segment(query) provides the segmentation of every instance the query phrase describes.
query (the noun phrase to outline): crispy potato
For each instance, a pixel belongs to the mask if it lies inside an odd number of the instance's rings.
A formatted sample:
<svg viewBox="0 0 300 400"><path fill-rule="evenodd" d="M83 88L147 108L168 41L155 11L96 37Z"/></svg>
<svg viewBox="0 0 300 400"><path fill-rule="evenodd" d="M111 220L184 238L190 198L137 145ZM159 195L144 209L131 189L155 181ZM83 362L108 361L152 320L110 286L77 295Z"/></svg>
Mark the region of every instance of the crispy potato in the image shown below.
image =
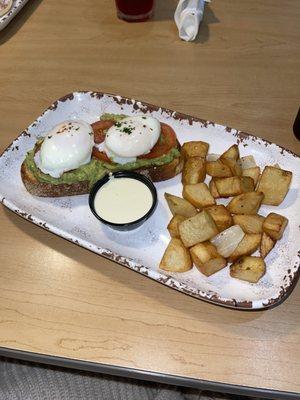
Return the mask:
<svg viewBox="0 0 300 400"><path fill-rule="evenodd" d="M242 169L241 164L239 159L237 160L230 158L222 158L221 160L223 164L227 165L230 169L232 173L232 175L237 176L242 176Z"/></svg>
<svg viewBox="0 0 300 400"><path fill-rule="evenodd" d="M246 177L247 176L252 178L254 182L255 188L259 179L260 173L260 169L257 165L256 167L246 168L248 169L243 169L242 174L242 176Z"/></svg>
<svg viewBox="0 0 300 400"><path fill-rule="evenodd" d="M225 151L220 157L221 162L228 166L234 176L242 176L242 168L240 160L239 150L237 145L233 145Z"/></svg>
<svg viewBox="0 0 300 400"><path fill-rule="evenodd" d="M234 251L229 257L228 260L229 262L233 262L240 258L242 256L247 256L253 254L259 247L261 240L261 234L245 234L244 238L243 238Z"/></svg>
<svg viewBox="0 0 300 400"><path fill-rule="evenodd" d="M238 195L243 193L243 189L242 182L240 178L236 176L231 177L215 179L215 185L220 197L229 197Z"/></svg>
<svg viewBox="0 0 300 400"><path fill-rule="evenodd" d="M227 206L227 209L233 214L257 214L257 212L260 206L263 199L263 193L259 192L249 192L237 196L232 199Z"/></svg>
<svg viewBox="0 0 300 400"><path fill-rule="evenodd" d="M166 249L159 266L159 268L166 271L179 272L184 272L190 270L192 267L192 262L189 251L184 246L180 239L176 238L172 238L167 248Z"/></svg>
<svg viewBox="0 0 300 400"><path fill-rule="evenodd" d="M201 208L215 204L215 200L213 196L211 194L208 187L205 183L200 183L196 184L190 185L185 185L183 189L183 197L196 207L201 209Z"/></svg>
<svg viewBox="0 0 300 400"><path fill-rule="evenodd" d="M252 155L248 155L240 158L240 162L243 170L246 169L252 168L257 166L254 157Z"/></svg>
<svg viewBox="0 0 300 400"><path fill-rule="evenodd" d="M266 268L264 260L260 257L249 256L245 256L240 259L230 266L230 273L231 277L232 277L252 283L257 283L261 277L265 274Z"/></svg>
<svg viewBox="0 0 300 400"><path fill-rule="evenodd" d="M203 211L192 217L187 219L179 224L179 229L180 237L183 243L186 247L190 247L198 243L208 240L217 234L218 234L218 230L216 225L213 219L208 212Z"/></svg>
<svg viewBox="0 0 300 400"><path fill-rule="evenodd" d="M209 276L220 270L225 267L227 263L225 258L224 258L218 254L216 249L214 245L209 242L204 242L198 244L194 246L190 249L190 253L193 261L198 270L205 275Z"/></svg>
<svg viewBox="0 0 300 400"><path fill-rule="evenodd" d="M188 158L184 165L182 175L182 183L185 184L195 184L204 181L206 176L206 162L204 158L198 157L190 157L192 158Z"/></svg>
<svg viewBox="0 0 300 400"><path fill-rule="evenodd" d="M263 232L261 240L260 249L260 256L263 258L265 258L273 248L275 246L276 242L276 241L272 239L269 235L264 232Z"/></svg>
<svg viewBox="0 0 300 400"><path fill-rule="evenodd" d="M218 192L215 184L215 179L214 181L213 177L209 183L209 189L211 193L214 198L220 198L220 196Z"/></svg>
<svg viewBox="0 0 300 400"><path fill-rule="evenodd" d="M269 205L279 205L284 199L289 189L292 178L292 172L270 166L264 168L256 190L264 193L264 198L262 203Z"/></svg>
<svg viewBox="0 0 300 400"><path fill-rule="evenodd" d="M209 144L205 142L199 141L191 141L183 144L181 149L181 153L185 159L187 159L191 157L199 157L206 158L208 152Z"/></svg>
<svg viewBox="0 0 300 400"><path fill-rule="evenodd" d="M206 162L206 170L207 174L213 177L221 178L233 176L232 175L231 169L228 166L224 164L219 160L215 161L212 161Z"/></svg>
<svg viewBox="0 0 300 400"><path fill-rule="evenodd" d="M273 240L280 240L286 227L288 223L288 219L285 217L279 214L274 213L270 213L265 219L262 226L263 231L269 235Z"/></svg>
<svg viewBox="0 0 300 400"><path fill-rule="evenodd" d="M264 219L264 217L260 215L242 215L236 214L238 215L233 215L233 224L238 225L240 225L244 232L246 233L253 234L262 233L262 227Z"/></svg>
<svg viewBox="0 0 300 400"><path fill-rule="evenodd" d="M168 230L171 237L175 238L179 238L180 237L179 234L178 225L186 219L187 218L181 215L175 215L170 221L167 227Z"/></svg>
<svg viewBox="0 0 300 400"><path fill-rule="evenodd" d="M224 152L220 157L221 160L228 159L232 159L236 161L240 158L239 149L237 144L233 145Z"/></svg>
<svg viewBox="0 0 300 400"><path fill-rule="evenodd" d="M214 220L216 224L219 231L220 232L228 228L232 225L232 217L230 213L224 205L214 205L212 206L206 207L205 209L211 216Z"/></svg>
<svg viewBox="0 0 300 400"><path fill-rule="evenodd" d="M177 196L167 193L165 193L165 197L171 212L174 215L181 215L187 218L197 214L197 211L195 207L190 203L186 200Z"/></svg>
<svg viewBox="0 0 300 400"><path fill-rule="evenodd" d="M251 177L243 176L239 179L241 179L243 191L245 193L249 192L253 192L255 189L254 181Z"/></svg>

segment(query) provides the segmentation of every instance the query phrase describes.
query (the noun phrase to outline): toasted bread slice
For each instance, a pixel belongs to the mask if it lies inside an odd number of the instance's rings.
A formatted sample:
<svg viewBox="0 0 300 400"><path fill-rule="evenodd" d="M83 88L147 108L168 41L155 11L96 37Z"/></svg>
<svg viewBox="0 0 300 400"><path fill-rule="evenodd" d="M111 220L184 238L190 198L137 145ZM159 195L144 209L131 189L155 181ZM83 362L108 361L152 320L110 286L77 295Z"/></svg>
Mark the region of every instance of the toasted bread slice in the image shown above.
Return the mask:
<svg viewBox="0 0 300 400"><path fill-rule="evenodd" d="M66 184L62 183L58 184L39 182L26 165L23 161L21 168L21 174L22 180L28 192L35 196L46 197L56 197L77 195L89 193L89 181L83 181L70 184Z"/></svg>
<svg viewBox="0 0 300 400"><path fill-rule="evenodd" d="M90 190L90 184L89 180L77 182L71 184L61 183L56 184L41 182L40 183L27 167L24 160L21 167L21 178L28 192L34 195L42 197L57 197L87 194ZM170 163L160 166L150 166L136 169L135 171L145 175L155 182L171 179L182 171L183 165L183 160L181 156L173 159ZM178 150L180 150L180 145L178 141L177 146Z"/></svg>

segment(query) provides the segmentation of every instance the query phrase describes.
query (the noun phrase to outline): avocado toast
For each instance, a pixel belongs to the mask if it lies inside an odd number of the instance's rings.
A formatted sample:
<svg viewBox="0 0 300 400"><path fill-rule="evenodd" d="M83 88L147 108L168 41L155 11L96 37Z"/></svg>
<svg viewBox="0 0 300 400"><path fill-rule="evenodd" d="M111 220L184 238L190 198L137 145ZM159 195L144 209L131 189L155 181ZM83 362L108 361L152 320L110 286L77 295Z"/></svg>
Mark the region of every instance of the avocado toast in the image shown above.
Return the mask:
<svg viewBox="0 0 300 400"><path fill-rule="evenodd" d="M40 151L42 145L45 138L39 139L33 149L27 153L26 157L21 166L21 177L26 188L31 194L43 197L55 197L77 195L89 193L91 188L97 180L101 179L106 173L121 170L134 170L147 176L154 182L166 180L171 178L181 172L183 163L180 151L180 145L172 128L168 124L160 123L160 135L158 140L151 150L146 154L136 157L136 160L122 164L115 162L101 149L101 145L105 140L106 134L109 128L121 122L127 116L114 114L104 114L99 120L91 125L93 131L95 146L93 147L90 161L74 169L64 172L58 177L54 177L42 171L37 164L36 160L36 156Z"/></svg>

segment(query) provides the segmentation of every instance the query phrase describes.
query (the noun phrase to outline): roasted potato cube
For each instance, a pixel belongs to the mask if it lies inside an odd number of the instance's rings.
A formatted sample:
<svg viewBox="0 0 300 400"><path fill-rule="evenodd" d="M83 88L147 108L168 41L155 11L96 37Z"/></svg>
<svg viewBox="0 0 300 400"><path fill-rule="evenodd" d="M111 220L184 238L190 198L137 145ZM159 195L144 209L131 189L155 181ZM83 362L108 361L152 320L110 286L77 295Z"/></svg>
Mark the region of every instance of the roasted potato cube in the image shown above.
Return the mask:
<svg viewBox="0 0 300 400"><path fill-rule="evenodd" d="M269 205L279 205L284 199L289 189L292 177L292 172L270 166L264 168L256 190L260 192L264 193L264 198L262 203Z"/></svg>
<svg viewBox="0 0 300 400"><path fill-rule="evenodd" d="M232 225L232 217L230 213L224 205L214 205L212 206L206 207L205 209L211 216L214 220L216 224L219 231L220 232L228 228Z"/></svg>
<svg viewBox="0 0 300 400"><path fill-rule="evenodd" d="M239 179L241 179L243 191L244 193L249 192L253 192L255 189L254 181L251 177L243 176Z"/></svg>
<svg viewBox="0 0 300 400"><path fill-rule="evenodd" d="M189 251L184 246L180 239L176 238L172 238L167 248L166 249L159 266L159 268L166 271L179 272L186 272L192 268L192 262Z"/></svg>
<svg viewBox="0 0 300 400"><path fill-rule="evenodd" d="M215 179L214 181L213 177L209 183L209 189L211 193L214 198L220 198L220 196L218 192L215 184Z"/></svg>
<svg viewBox="0 0 300 400"><path fill-rule="evenodd" d="M241 165L240 160L236 160L231 158L222 158L221 160L223 164L227 165L230 169L232 173L232 175L237 176L242 176L242 170L243 172Z"/></svg>
<svg viewBox="0 0 300 400"><path fill-rule="evenodd" d="M167 193L165 193L165 197L171 212L174 215L181 215L187 218L197 214L197 211L195 207L190 203L186 200L177 196Z"/></svg>
<svg viewBox="0 0 300 400"><path fill-rule="evenodd" d="M260 174L260 169L257 165L256 167L246 168L248 169L243 169L242 174L244 177L248 177L247 176L253 179L254 183L255 188L256 187Z"/></svg>
<svg viewBox="0 0 300 400"><path fill-rule="evenodd" d="M192 158L188 158L184 165L182 175L182 183L185 184L195 184L204 181L206 176L206 162L204 158L198 157L190 157Z"/></svg>
<svg viewBox="0 0 300 400"><path fill-rule="evenodd" d="M262 227L264 219L264 217L260 215L242 215L236 214L238 215L233 215L233 224L236 225L240 225L242 229L245 233L253 234L262 233Z"/></svg>
<svg viewBox="0 0 300 400"><path fill-rule="evenodd" d="M206 162L206 171L209 176L220 178L233 176L232 175L231 169L228 166L224 164L219 160L215 161L212 161Z"/></svg>
<svg viewBox="0 0 300 400"><path fill-rule="evenodd" d="M215 183L218 194L219 193L220 197L229 197L238 195L243 193L243 187L241 179L237 176L232 177L215 179Z"/></svg>
<svg viewBox="0 0 300 400"><path fill-rule="evenodd" d="M260 254L262 258L265 258L273 248L275 246L276 242L276 241L272 239L269 235L264 232L263 232L261 240L260 249Z"/></svg>
<svg viewBox="0 0 300 400"><path fill-rule="evenodd" d="M263 199L263 193L259 192L249 192L237 196L232 199L227 206L227 209L233 214L257 214L257 212L260 206Z"/></svg>
<svg viewBox="0 0 300 400"><path fill-rule="evenodd" d="M192 141L184 143L181 149L181 153L185 159L187 159L191 157L199 157L206 158L208 152L209 144L205 142L201 141Z"/></svg>
<svg viewBox="0 0 300 400"><path fill-rule="evenodd" d="M233 145L224 152L220 157L221 160L226 159L232 159L236 161L240 158L239 149L237 145L235 145L237 144Z"/></svg>
<svg viewBox="0 0 300 400"><path fill-rule="evenodd" d="M257 283L261 277L265 274L266 268L264 260L260 257L249 256L245 256L240 259L230 266L230 273L231 277L232 277L252 283Z"/></svg>
<svg viewBox="0 0 300 400"><path fill-rule="evenodd" d="M210 239L217 234L218 234L218 230L216 225L213 219L208 212L203 211L192 217L187 219L179 224L179 229L180 237L183 243L186 247L190 247L196 244Z"/></svg>
<svg viewBox="0 0 300 400"><path fill-rule="evenodd" d="M171 220L168 225L167 228L171 237L175 238L179 238L180 237L179 234L178 225L186 219L187 218L181 215L175 215Z"/></svg>
<svg viewBox="0 0 300 400"><path fill-rule="evenodd" d="M183 188L183 197L196 207L201 209L201 208L215 204L215 200L213 196L211 194L208 187L205 183L197 183L199 184L185 185Z"/></svg>
<svg viewBox="0 0 300 400"><path fill-rule="evenodd" d="M245 234L244 238L243 238L234 251L229 257L228 260L229 262L233 262L240 258L242 256L247 256L253 254L259 247L261 240L261 234Z"/></svg>
<svg viewBox="0 0 300 400"><path fill-rule="evenodd" d="M223 153L220 157L221 162L228 166L234 176L241 176L242 174L242 168L240 160L239 150L237 145L233 145Z"/></svg>
<svg viewBox="0 0 300 400"><path fill-rule="evenodd" d="M257 166L254 157L252 155L248 155L249 156L240 157L242 158L240 160L243 171L245 169L252 168Z"/></svg>
<svg viewBox="0 0 300 400"><path fill-rule="evenodd" d="M220 270L225 267L227 263L225 258L224 258L218 254L216 249L214 245L209 242L204 242L196 245L191 248L190 252L193 262L199 271L205 275L209 276Z"/></svg>
<svg viewBox="0 0 300 400"><path fill-rule="evenodd" d="M288 223L288 219L285 217L281 215L274 213L270 213L265 219L262 227L263 231L269 235L273 240L280 240L286 227Z"/></svg>

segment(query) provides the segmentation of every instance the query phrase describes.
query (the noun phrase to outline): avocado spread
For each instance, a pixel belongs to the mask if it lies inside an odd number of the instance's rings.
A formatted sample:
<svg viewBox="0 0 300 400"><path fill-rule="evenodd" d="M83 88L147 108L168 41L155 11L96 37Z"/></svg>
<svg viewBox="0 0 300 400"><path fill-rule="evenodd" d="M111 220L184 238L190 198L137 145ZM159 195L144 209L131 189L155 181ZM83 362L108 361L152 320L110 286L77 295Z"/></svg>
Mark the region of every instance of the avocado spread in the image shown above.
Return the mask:
<svg viewBox="0 0 300 400"><path fill-rule="evenodd" d="M82 181L89 181L90 187L92 187L95 182L103 177L108 172L122 170L131 170L144 167L153 166L159 166L167 164L180 155L179 149L173 148L166 154L160 157L149 159L138 159L134 162L127 163L122 165L118 164L111 164L93 158L89 163L81 166L74 170L63 173L60 178L54 178L49 175L42 172L36 165L34 159L35 149L28 152L25 161L27 167L37 179L40 182L55 184L70 184ZM103 114L100 120L105 120L112 119L116 121L119 121L125 117L125 115L109 114Z"/></svg>

